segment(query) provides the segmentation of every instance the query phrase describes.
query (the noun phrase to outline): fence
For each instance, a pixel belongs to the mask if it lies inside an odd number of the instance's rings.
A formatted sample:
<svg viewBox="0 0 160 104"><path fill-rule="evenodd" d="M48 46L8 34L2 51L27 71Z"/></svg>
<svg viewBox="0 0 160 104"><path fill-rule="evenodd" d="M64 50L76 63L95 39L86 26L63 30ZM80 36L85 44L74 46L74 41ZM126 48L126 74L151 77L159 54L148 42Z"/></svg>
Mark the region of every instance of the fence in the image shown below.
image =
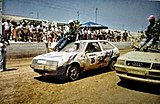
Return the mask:
<svg viewBox="0 0 160 104"><path fill-rule="evenodd" d="M7 54L7 58L24 58L33 57L37 55L44 54L42 53L47 53L47 51L46 44L42 42L38 43L24 43L26 42L22 43L18 43L19 42L15 43L10 43L10 45L8 47ZM117 48L122 49L131 49L132 42L113 42L113 43Z"/></svg>

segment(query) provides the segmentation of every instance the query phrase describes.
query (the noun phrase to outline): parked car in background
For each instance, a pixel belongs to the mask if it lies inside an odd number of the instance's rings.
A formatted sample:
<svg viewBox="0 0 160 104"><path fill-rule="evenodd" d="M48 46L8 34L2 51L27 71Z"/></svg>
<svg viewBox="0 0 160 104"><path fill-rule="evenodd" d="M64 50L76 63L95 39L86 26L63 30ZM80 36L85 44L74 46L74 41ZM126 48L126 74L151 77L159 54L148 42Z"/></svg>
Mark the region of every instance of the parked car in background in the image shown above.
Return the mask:
<svg viewBox="0 0 160 104"><path fill-rule="evenodd" d="M114 69L114 66L120 54L118 48L115 47L112 43L105 40L80 40L69 44L65 47L59 52L52 52L34 57L31 64L31 69L32 67L34 71L42 75L43 76L56 76L61 79L73 81L78 79L81 73L85 71L108 66L112 69Z"/></svg>
<svg viewBox="0 0 160 104"><path fill-rule="evenodd" d="M135 51L129 52L119 57L115 66L116 73L122 81L123 80L132 80L136 81L149 83L160 84L160 42L158 42L157 45L151 48L150 51L146 52L140 51Z"/></svg>

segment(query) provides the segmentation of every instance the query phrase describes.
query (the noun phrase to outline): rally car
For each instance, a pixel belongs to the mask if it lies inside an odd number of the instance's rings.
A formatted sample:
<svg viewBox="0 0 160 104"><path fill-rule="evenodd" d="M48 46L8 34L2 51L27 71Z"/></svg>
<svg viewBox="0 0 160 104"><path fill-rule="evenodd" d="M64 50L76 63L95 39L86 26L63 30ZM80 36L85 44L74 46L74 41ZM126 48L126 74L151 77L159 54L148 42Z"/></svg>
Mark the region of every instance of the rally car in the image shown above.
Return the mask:
<svg viewBox="0 0 160 104"><path fill-rule="evenodd" d="M126 54L119 57L115 66L116 73L119 77L120 79L125 81L126 80L132 80L142 82L149 83L160 84L160 41L158 41L156 46L151 48L148 52L138 51L133 51L126 53Z"/></svg>
<svg viewBox="0 0 160 104"><path fill-rule="evenodd" d="M78 79L81 73L82 72L93 69L98 68L109 66L109 68L114 69L114 66L120 54L118 48L115 47L112 43L105 40L80 40L69 44L65 47L59 52L52 52L40 55L33 58L31 65L30 65L33 70L43 76L56 76L61 79L73 81Z"/></svg>

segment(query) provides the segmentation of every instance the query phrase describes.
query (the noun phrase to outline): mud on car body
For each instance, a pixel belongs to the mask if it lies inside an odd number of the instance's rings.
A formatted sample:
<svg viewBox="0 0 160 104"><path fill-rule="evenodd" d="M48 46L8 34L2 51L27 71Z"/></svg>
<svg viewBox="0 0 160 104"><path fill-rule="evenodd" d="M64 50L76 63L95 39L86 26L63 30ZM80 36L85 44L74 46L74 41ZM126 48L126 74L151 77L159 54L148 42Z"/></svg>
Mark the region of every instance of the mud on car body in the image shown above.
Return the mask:
<svg viewBox="0 0 160 104"><path fill-rule="evenodd" d="M72 80L70 81L76 80L78 79L81 72L94 69L108 66L112 69L114 69L114 64L115 64L120 53L119 52L118 48L117 48L111 43L105 40L80 40L69 44L65 47L59 52L52 52L44 54L37 56L32 59L31 68L33 68L34 71L42 75L43 76L56 76L61 79L66 80Z"/></svg>

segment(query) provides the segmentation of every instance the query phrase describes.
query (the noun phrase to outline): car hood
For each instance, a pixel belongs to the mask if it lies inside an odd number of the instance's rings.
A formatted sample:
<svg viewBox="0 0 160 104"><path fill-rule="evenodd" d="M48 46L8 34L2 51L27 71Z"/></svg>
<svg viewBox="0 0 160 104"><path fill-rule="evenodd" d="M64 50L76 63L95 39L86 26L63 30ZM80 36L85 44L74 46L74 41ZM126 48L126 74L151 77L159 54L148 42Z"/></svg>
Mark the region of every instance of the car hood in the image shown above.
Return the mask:
<svg viewBox="0 0 160 104"><path fill-rule="evenodd" d="M145 62L152 63L150 62L155 63L160 63L160 53L145 52L136 51L133 51L129 52L119 57L119 59L123 60L134 61Z"/></svg>
<svg viewBox="0 0 160 104"><path fill-rule="evenodd" d="M34 59L38 59L49 60L59 61L59 60L63 61L67 61L71 56L73 56L77 55L78 52L50 52L50 53L39 55L35 57L34 58Z"/></svg>

